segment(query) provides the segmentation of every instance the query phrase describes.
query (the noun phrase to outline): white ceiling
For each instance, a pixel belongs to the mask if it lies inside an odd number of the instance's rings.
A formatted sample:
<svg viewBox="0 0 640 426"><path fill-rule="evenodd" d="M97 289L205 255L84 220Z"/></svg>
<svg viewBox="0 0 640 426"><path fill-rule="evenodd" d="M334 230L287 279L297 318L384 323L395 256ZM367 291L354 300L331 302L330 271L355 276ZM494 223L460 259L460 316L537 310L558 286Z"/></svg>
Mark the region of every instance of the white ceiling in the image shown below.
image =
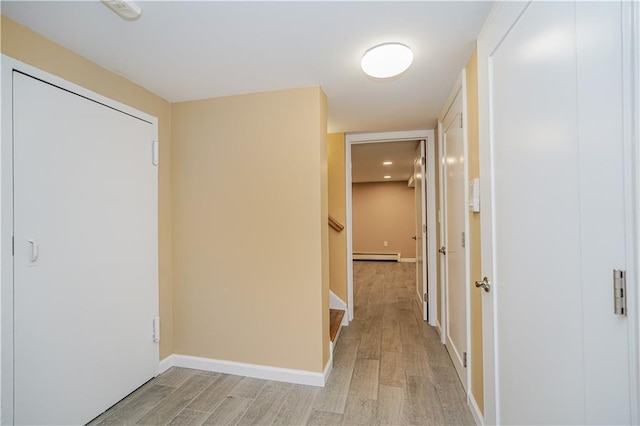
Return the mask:
<svg viewBox="0 0 640 426"><path fill-rule="evenodd" d="M320 85L328 96L329 132L371 132L431 129L450 89L472 52L476 38L492 6L492 2L243 2L139 1L143 16L136 22L125 22L97 0L85 1L1 1L3 14L106 68L126 77L171 102ZM369 47L389 41L400 42L412 47L415 57L414 64L401 76L389 81L375 81L365 76L358 66L361 56Z"/></svg>
<svg viewBox="0 0 640 426"><path fill-rule="evenodd" d="M356 183L369 182L402 181L407 181L412 174L414 169L413 162L417 155L417 151L419 140L413 141L387 142L380 143L356 144L351 144L352 174L352 182ZM385 161L392 161L393 164L386 166L382 164ZM385 174L392 177L389 179L384 179Z"/></svg>

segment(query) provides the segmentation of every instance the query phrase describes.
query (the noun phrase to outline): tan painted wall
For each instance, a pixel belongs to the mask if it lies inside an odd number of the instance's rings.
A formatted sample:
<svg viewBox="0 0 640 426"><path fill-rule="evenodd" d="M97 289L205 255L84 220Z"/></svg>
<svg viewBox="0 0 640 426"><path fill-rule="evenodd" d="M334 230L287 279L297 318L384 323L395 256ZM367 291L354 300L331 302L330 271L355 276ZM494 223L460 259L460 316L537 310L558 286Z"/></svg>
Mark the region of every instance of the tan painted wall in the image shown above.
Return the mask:
<svg viewBox="0 0 640 426"><path fill-rule="evenodd" d="M329 211L331 216L342 224L346 226L346 212L345 139L344 133L328 134L327 144L328 150L328 173ZM339 232L329 228L330 286L331 290L347 304L347 274L346 251L346 229Z"/></svg>
<svg viewBox="0 0 640 426"><path fill-rule="evenodd" d="M321 88L306 88L178 103L173 105L173 154L172 158L175 352L179 354L319 372L329 358L328 345L328 256L326 132L326 100Z"/></svg>
<svg viewBox="0 0 640 426"><path fill-rule="evenodd" d="M163 99L126 79L111 72L7 18L2 15L1 34L1 52L6 55L72 82L87 89L145 112L158 118L159 126L160 161L159 170L159 286L161 328L160 355L161 359L173 353L172 261L171 214L171 105Z"/></svg>
<svg viewBox="0 0 640 426"><path fill-rule="evenodd" d="M415 196L414 189L407 186L407 182L386 182L382 183L354 183L352 187L352 196L353 248L354 252L400 252L403 258L415 258L415 242L411 237L415 235ZM388 247L383 246L383 241L388 241Z"/></svg>
<svg viewBox="0 0 640 426"><path fill-rule="evenodd" d="M482 316L482 292L474 287L474 281L481 279L481 248L480 213L469 213L470 280L468 284L471 289L471 351L472 355L471 362L472 371L471 390L481 411L484 413L483 372ZM472 55L466 66L467 108L468 171L470 180L479 177L478 99L478 79L477 48Z"/></svg>

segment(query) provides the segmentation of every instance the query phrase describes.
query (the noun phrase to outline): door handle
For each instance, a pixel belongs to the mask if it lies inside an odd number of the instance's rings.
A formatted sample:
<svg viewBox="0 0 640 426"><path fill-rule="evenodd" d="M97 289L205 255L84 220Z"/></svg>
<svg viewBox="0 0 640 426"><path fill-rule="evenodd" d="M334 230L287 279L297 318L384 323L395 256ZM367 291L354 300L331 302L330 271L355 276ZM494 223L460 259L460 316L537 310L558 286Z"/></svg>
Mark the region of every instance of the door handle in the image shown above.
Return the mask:
<svg viewBox="0 0 640 426"><path fill-rule="evenodd" d="M417 240L417 236L415 235L411 237L413 240Z"/></svg>
<svg viewBox="0 0 640 426"><path fill-rule="evenodd" d="M488 278L489 277L484 277L482 281L476 281L475 283L475 287L478 288L483 288L485 292L490 292L490 282Z"/></svg>
<svg viewBox="0 0 640 426"><path fill-rule="evenodd" d="M440 253L444 255L446 255L447 254L446 249L444 246L442 247L437 251Z"/></svg>
<svg viewBox="0 0 640 426"><path fill-rule="evenodd" d="M28 243L31 244L31 250L30 263L33 264L36 262L39 256L39 248L36 240L27 240Z"/></svg>

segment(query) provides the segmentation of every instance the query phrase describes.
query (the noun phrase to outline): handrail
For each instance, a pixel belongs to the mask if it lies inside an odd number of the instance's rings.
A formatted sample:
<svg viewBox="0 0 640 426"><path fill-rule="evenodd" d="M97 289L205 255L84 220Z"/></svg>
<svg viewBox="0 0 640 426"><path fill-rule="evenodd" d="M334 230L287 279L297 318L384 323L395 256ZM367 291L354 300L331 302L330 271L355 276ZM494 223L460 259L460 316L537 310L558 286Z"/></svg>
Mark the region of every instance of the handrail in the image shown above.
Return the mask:
<svg viewBox="0 0 640 426"><path fill-rule="evenodd" d="M330 215L328 217L328 222L329 226L338 232L340 232L344 229L344 225L339 222Z"/></svg>

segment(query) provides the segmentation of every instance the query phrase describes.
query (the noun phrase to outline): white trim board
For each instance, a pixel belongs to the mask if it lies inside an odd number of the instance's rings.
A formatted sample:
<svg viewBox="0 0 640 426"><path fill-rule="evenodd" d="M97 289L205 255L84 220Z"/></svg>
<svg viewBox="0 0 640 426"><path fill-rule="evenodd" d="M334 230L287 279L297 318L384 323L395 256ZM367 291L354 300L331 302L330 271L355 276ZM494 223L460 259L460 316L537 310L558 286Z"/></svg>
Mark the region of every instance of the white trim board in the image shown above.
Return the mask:
<svg viewBox="0 0 640 426"><path fill-rule="evenodd" d="M173 354L164 359L160 363L160 371L163 372L172 367L179 367L241 376L267 380L321 387L325 386L327 380L333 364L333 356L331 351L331 356L325 367L323 372L314 372L244 363L191 356L187 355Z"/></svg>
<svg viewBox="0 0 640 426"><path fill-rule="evenodd" d="M484 419L476 400L472 393L469 393L468 400L468 404L477 426L483 426L484 424Z"/></svg>
<svg viewBox="0 0 640 426"><path fill-rule="evenodd" d="M434 130L414 130L412 131L386 132L374 133L353 133L345 135L345 159L346 219L347 245L347 270L348 312L349 320L353 320L354 316L353 307L354 298L353 289L353 247L352 224L353 217L352 210L352 185L351 162L351 146L354 144L387 142L417 140L423 139L427 141L427 146L434 143ZM437 295L437 286L434 280L429 286L429 294ZM433 246L430 238L428 250L432 251L436 250L434 238L433 242ZM436 266L429 264L428 269L435 270ZM429 161L427 167L433 167ZM428 234L435 231L428 229Z"/></svg>

